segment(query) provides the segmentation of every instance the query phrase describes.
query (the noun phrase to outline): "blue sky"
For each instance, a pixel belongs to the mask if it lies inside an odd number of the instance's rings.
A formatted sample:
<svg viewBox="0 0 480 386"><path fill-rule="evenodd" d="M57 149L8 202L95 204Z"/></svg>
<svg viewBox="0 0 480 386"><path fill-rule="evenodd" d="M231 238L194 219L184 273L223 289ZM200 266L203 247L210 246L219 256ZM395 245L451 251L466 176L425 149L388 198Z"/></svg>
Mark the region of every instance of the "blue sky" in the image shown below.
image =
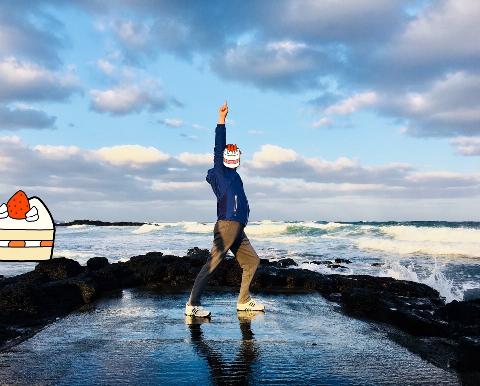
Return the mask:
<svg viewBox="0 0 480 386"><path fill-rule="evenodd" d="M168 1L24 1L0 4L0 148L1 196L5 202L18 188L44 199L57 219L92 218L119 220L177 221L182 220L215 221L216 200L204 177L212 162L215 123L219 106L228 99L227 142L237 143L242 150L242 164L239 169L251 207L251 220L269 219L356 220L417 220L422 219L479 220L480 194L480 48L478 44L480 5L477 1L388 1L384 0L312 1L303 0L210 2Z"/></svg>

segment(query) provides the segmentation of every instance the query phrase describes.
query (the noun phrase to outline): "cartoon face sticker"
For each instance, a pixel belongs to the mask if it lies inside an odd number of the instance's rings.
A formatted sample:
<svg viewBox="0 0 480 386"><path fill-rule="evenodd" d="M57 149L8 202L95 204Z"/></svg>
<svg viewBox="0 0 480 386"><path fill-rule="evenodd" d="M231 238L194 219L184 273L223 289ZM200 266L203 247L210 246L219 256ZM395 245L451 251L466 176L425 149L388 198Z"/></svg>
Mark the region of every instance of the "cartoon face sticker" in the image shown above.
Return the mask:
<svg viewBox="0 0 480 386"><path fill-rule="evenodd" d="M236 144L227 144L224 150L223 155L223 164L227 167L232 169L238 167L240 164L240 158L241 152L239 148L238 148Z"/></svg>

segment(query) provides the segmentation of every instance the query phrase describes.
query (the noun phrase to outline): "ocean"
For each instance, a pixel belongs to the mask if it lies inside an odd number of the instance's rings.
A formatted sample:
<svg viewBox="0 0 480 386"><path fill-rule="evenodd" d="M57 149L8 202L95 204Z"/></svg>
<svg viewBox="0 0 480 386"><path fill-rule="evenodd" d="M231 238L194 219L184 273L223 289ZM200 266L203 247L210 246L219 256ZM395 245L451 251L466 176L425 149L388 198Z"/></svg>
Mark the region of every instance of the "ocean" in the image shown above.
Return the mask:
<svg viewBox="0 0 480 386"><path fill-rule="evenodd" d="M348 222L302 221L265 221L250 222L244 230L260 257L274 260L288 257L298 262L298 267L328 274L364 274L376 276L384 276L424 283L436 289L449 302L480 293L480 222ZM139 226L111 226L103 227L83 225L57 226L54 257L65 256L85 264L88 259L95 256L106 256L111 262L128 260L131 256L143 254L149 251L160 251L166 254L185 255L188 249L195 247L210 249L212 245L214 222L182 222L170 223L152 223ZM0 262L0 274L6 276L16 275L33 269L37 263ZM324 264L313 264L312 261L323 262L338 259L349 259L351 263L340 263L340 267Z"/></svg>

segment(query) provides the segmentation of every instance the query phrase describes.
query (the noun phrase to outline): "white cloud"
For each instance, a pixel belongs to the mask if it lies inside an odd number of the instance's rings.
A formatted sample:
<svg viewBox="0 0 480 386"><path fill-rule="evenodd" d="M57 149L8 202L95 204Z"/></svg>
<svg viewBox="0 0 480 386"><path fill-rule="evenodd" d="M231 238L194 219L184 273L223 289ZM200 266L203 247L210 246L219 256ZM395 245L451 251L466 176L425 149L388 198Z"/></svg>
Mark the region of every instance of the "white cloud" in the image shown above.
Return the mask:
<svg viewBox="0 0 480 386"><path fill-rule="evenodd" d="M466 156L480 156L480 137L458 137L451 140L451 142L455 147L458 154Z"/></svg>
<svg viewBox="0 0 480 386"><path fill-rule="evenodd" d="M351 114L360 109L364 107L371 106L378 102L378 97L376 93L372 91L367 92L359 93L353 95L326 108L325 111L326 114L339 115L346 115Z"/></svg>
<svg viewBox="0 0 480 386"><path fill-rule="evenodd" d="M333 122L332 121L331 119L326 117L323 117L318 120L313 122L312 125L312 127L317 128L327 126L325 127L331 126Z"/></svg>
<svg viewBox="0 0 480 386"><path fill-rule="evenodd" d="M215 55L211 61L211 68L225 78L249 82L261 88L268 89L282 89L294 91L303 88L316 88L319 84L317 78L331 65L325 53L303 43L289 40L279 40L262 43L250 42L237 44L229 47L223 52Z"/></svg>
<svg viewBox="0 0 480 386"><path fill-rule="evenodd" d="M265 132L261 130L257 130L253 129L252 130L248 130L247 133L251 135L263 135L264 133Z"/></svg>
<svg viewBox="0 0 480 386"><path fill-rule="evenodd" d="M52 68L60 65L59 50L66 45L67 39L65 36L65 30L61 20L43 10L44 2L38 2L22 3L15 1L4 1L0 3L0 57L4 57L13 56L35 62Z"/></svg>
<svg viewBox="0 0 480 386"><path fill-rule="evenodd" d="M154 147L146 147L138 145L117 145L119 146L105 147L96 150L95 152L100 158L114 165L129 165L136 167L147 164L156 163L168 160L171 157L167 154Z"/></svg>
<svg viewBox="0 0 480 386"><path fill-rule="evenodd" d="M441 64L447 67L454 62L469 66L469 62L473 64L473 59L480 59L480 46L477 41L480 34L480 25L478 21L480 17L480 2L476 0L447 0L432 3L407 25L399 36L393 40L390 53L393 59L409 67L424 65Z"/></svg>
<svg viewBox="0 0 480 386"><path fill-rule="evenodd" d="M213 154L208 153L200 154L196 153L182 152L176 158L182 162L188 165L212 165L213 163Z"/></svg>
<svg viewBox="0 0 480 386"><path fill-rule="evenodd" d="M0 130L36 129L52 129L56 120L56 117L50 116L44 112L28 106L17 105L17 108L9 108L0 105Z"/></svg>
<svg viewBox="0 0 480 386"><path fill-rule="evenodd" d="M69 97L73 93L80 90L79 81L72 68L63 73L53 72L36 64L29 62L21 61L13 57L8 57L0 60L0 101L33 100L63 100Z"/></svg>
<svg viewBox="0 0 480 386"><path fill-rule="evenodd" d="M114 64L113 64L107 59L101 59L97 60L97 65L100 70L105 74L108 75L112 75L114 72L116 68Z"/></svg>
<svg viewBox="0 0 480 386"><path fill-rule="evenodd" d="M379 107L385 113L408 120L407 133L420 136L452 136L457 134L470 135L480 132L480 75L462 71L447 74L441 78L434 81L429 87L419 91L413 91L391 95L385 95Z"/></svg>
<svg viewBox="0 0 480 386"><path fill-rule="evenodd" d="M192 190L194 191L205 187L204 181L188 182L172 182L156 181L152 181L152 189L158 191L170 191L175 190L173 191L184 190Z"/></svg>
<svg viewBox="0 0 480 386"><path fill-rule="evenodd" d="M199 140L199 137L197 135L193 135L184 133L180 133L180 137L181 136L189 140L191 140L195 141Z"/></svg>
<svg viewBox="0 0 480 386"><path fill-rule="evenodd" d="M255 168L267 168L271 166L294 161L298 158L297 154L294 150L285 148L275 145L270 144L262 145L260 151L254 153L252 159L249 163L251 165Z"/></svg>
<svg viewBox="0 0 480 386"><path fill-rule="evenodd" d="M111 27L119 39L125 44L129 46L134 47L140 48L145 47L149 37L149 28L143 23L137 23L131 20L117 20L111 23Z"/></svg>
<svg viewBox="0 0 480 386"><path fill-rule="evenodd" d="M190 126L193 126L191 127L198 130L207 131L208 131L208 129L201 125L194 123Z"/></svg>
<svg viewBox="0 0 480 386"><path fill-rule="evenodd" d="M166 108L167 102L161 91L157 86L150 90L144 88L136 85L124 85L105 90L97 90L95 89L90 91L91 99L91 108L95 111L103 113L110 113L114 115L123 115L131 113L138 113L145 109L152 111L160 111Z"/></svg>
<svg viewBox="0 0 480 386"><path fill-rule="evenodd" d="M180 127L184 125L184 121L178 118L167 118L159 120L159 123L170 127L174 127L176 128Z"/></svg>
<svg viewBox="0 0 480 386"><path fill-rule="evenodd" d="M79 147L75 146L50 145L49 145L35 145L34 150L38 152L47 159L55 160L59 160L71 158L72 156L81 154L82 150Z"/></svg>

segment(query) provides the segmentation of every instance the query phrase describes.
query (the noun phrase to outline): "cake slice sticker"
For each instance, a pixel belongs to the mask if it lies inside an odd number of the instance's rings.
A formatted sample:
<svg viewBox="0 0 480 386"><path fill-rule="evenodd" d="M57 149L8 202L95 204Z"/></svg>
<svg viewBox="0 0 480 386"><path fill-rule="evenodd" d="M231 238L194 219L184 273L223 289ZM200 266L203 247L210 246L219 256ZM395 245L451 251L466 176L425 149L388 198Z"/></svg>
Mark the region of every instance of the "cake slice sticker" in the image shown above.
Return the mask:
<svg viewBox="0 0 480 386"><path fill-rule="evenodd" d="M0 204L0 261L34 261L47 260L52 258L55 234L55 228L52 216L48 208L40 198L35 196L29 198L24 191L19 190L5 203Z"/></svg>

